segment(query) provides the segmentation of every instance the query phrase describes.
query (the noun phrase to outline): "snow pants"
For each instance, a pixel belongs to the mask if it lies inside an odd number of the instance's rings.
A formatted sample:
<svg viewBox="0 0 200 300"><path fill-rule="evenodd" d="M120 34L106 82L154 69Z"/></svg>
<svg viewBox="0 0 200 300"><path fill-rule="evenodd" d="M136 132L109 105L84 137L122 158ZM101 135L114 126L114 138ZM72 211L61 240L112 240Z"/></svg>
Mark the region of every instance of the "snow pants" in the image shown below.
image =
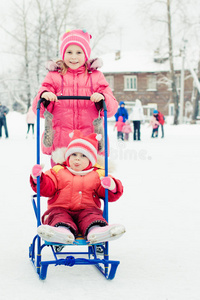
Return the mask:
<svg viewBox="0 0 200 300"><path fill-rule="evenodd" d="M133 135L133 140L140 140L140 122L141 124L140 120L136 120L138 121L133 121L134 132Z"/></svg>
<svg viewBox="0 0 200 300"><path fill-rule="evenodd" d="M27 126L28 126L27 131L27 135L29 133L30 129L31 126L32 128L32 134L34 134L34 124L30 123L28 123Z"/></svg>
<svg viewBox="0 0 200 300"><path fill-rule="evenodd" d="M62 207L53 207L46 211L42 217L42 223L46 225L55 226L65 226L69 228L75 236L75 237L80 233L85 237L87 236L88 230L91 226L95 225L104 226L109 225L103 217L103 212L99 209L95 207L91 207L83 210L75 211L69 210Z"/></svg>
<svg viewBox="0 0 200 300"><path fill-rule="evenodd" d="M4 116L0 118L0 137L2 137L2 127L4 127L5 133L6 138L8 138L8 129L7 128L6 117Z"/></svg>

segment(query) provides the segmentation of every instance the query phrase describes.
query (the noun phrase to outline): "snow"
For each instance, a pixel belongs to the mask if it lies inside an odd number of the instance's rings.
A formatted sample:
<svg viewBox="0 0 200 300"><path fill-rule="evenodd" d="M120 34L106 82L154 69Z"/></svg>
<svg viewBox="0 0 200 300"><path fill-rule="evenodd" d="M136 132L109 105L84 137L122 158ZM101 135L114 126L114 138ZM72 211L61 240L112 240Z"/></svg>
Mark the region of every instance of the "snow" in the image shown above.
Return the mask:
<svg viewBox="0 0 200 300"><path fill-rule="evenodd" d="M116 72L118 73L123 72L121 73L128 72L160 72L164 71L166 72L170 70L169 61L170 60L166 60L166 61L162 63L158 63L154 62L154 55L153 51L136 50L134 51L123 51L121 52L120 59L116 60L115 59L115 53L110 53L106 54L101 57L103 61L103 66L100 70L104 73ZM175 70L181 70L181 58L179 55L174 61Z"/></svg>
<svg viewBox="0 0 200 300"><path fill-rule="evenodd" d="M133 142L131 135L129 142L118 142L112 124L109 125L109 131L111 150L110 159L115 162L116 168L113 175L121 180L124 186L124 195L115 203L110 203L109 223L123 223L127 231L121 239L110 242L110 259L121 261L113 281L108 281L92 266L57 267L49 266L46 281L41 281L36 274L28 258L28 249L36 232L36 222L32 207L31 200L32 191L29 185L29 175L36 158L35 153L35 140L31 138L25 139L26 129L25 115L21 115L15 112L10 112L7 117L8 128L10 135L9 139L1 138L0 145L1 188L0 193L0 218L2 227L1 238L1 264L0 287L2 300L31 300L48 298L49 300L58 299L112 299L118 300L125 299L148 300L200 300L199 280L200 276L200 243L199 234L200 230L199 213L199 178L200 150L199 125L165 125L165 138L151 139L151 128L146 125L142 125L142 141ZM45 163L45 169L49 168L49 158L41 155L41 162ZM42 199L43 206L45 210L46 200Z"/></svg>

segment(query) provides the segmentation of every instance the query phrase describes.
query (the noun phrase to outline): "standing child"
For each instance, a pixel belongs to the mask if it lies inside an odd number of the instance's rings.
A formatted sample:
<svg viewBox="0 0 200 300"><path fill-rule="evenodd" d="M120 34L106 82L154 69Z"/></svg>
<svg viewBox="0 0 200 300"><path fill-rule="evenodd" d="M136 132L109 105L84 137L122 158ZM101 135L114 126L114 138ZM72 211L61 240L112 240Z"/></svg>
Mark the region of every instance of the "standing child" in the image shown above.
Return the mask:
<svg viewBox="0 0 200 300"><path fill-rule="evenodd" d="M150 137L154 138L156 137L156 138L158 137L158 133L159 123L156 119L154 115L153 115L151 119L150 118L150 122L149 126L152 126L153 130L152 128L152 136Z"/></svg>
<svg viewBox="0 0 200 300"><path fill-rule="evenodd" d="M123 131L122 130L125 123L123 121L123 117L121 116L119 116L118 121L115 123L114 130L116 126L117 130L117 139L125 140L124 139L123 134Z"/></svg>
<svg viewBox="0 0 200 300"><path fill-rule="evenodd" d="M38 234L46 241L65 244L73 244L75 237L80 233L91 243L98 243L113 240L120 237L125 231L124 226L118 224L108 225L107 221L103 218L100 199L105 196L105 188L109 189L109 201L116 201L123 194L123 187L120 181L111 176L105 177L104 169L95 167L97 159L97 150L99 135L93 133L84 137L80 131L76 130L71 135L72 139L67 148L57 149L52 156L55 162L60 162L47 172L43 173L41 165L35 165L32 170L32 174L30 177L31 186L35 192L37 188L36 184L37 182L36 177L41 175L40 182L40 188L41 196L49 197L48 204L48 209L44 214L42 218L42 225L38 227Z"/></svg>
<svg viewBox="0 0 200 300"><path fill-rule="evenodd" d="M117 112L118 103L114 97L110 88L102 72L98 71L97 69L99 65L97 59L89 60L91 51L90 44L91 35L87 32L83 30L73 30L63 34L60 50L62 60L59 60L50 67L51 71L47 74L37 95L33 102L33 109L36 114L37 101L41 98L43 98L50 101L47 107L48 112L53 115L52 126L52 130L53 140L52 145L45 146L42 141L42 152L45 154L50 155L56 148L65 147L69 144L69 134L72 130L77 129L82 131L85 136L95 131L93 123L99 116L99 111L101 108L100 100L104 99L107 106L108 117L112 116ZM89 96L90 100L58 100L56 96ZM40 113L42 118L44 116L45 108L42 103ZM101 109L100 113L100 117L103 118L103 112Z"/></svg>
<svg viewBox="0 0 200 300"><path fill-rule="evenodd" d="M164 138L164 128L165 118L163 114L159 111L158 110L154 110L153 113L154 116L161 126L162 135L161 138Z"/></svg>
<svg viewBox="0 0 200 300"><path fill-rule="evenodd" d="M122 131L124 134L124 140L127 141L129 140L129 135L132 131L132 129L129 121L127 120L124 125L122 129Z"/></svg>
<svg viewBox="0 0 200 300"><path fill-rule="evenodd" d="M32 107L29 107L29 108L28 112L26 116L27 128L27 133L26 137L27 139L29 134L30 128L31 126L32 128L32 136L34 139L34 127L36 116L32 109Z"/></svg>

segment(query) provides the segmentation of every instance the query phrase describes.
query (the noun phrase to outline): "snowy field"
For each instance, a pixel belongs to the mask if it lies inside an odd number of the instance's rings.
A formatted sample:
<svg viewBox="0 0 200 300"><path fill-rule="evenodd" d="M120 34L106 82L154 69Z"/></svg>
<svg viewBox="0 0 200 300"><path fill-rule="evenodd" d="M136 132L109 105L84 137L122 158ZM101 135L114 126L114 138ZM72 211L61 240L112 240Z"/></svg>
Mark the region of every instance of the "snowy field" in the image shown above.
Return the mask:
<svg viewBox="0 0 200 300"><path fill-rule="evenodd" d="M113 175L121 179L124 186L124 195L115 203L110 204L109 223L121 223L125 225L127 232L122 238L110 243L110 259L121 261L113 281L108 281L92 266L57 267L49 266L46 281L39 280L28 258L28 248L36 232L36 223L31 202L32 191L29 185L29 177L30 171L36 159L34 138L25 139L27 129L24 115L12 112L7 117L10 138L6 140L4 136L0 141L0 161L1 179L0 198L1 246L0 251L1 255L0 296L1 300L65 299L110 300L132 299L137 300L200 300L200 215L199 186L200 178L199 174L200 162L200 125L181 125L177 126L165 125L165 138L151 139L151 129L146 125L142 125L142 141L134 143L131 136L129 142L117 142L116 133L110 125L109 130L111 149L111 160L115 161L116 169ZM45 163L45 170L50 167L47 157L42 156L40 161ZM47 204L43 198L43 205Z"/></svg>

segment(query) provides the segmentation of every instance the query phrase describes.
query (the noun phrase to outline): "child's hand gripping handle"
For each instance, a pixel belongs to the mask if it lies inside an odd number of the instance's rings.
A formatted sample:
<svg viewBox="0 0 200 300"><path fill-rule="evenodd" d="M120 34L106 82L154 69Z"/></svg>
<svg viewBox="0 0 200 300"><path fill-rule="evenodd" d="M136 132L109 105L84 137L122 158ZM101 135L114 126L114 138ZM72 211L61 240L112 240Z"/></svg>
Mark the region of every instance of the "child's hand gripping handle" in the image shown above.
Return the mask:
<svg viewBox="0 0 200 300"><path fill-rule="evenodd" d="M104 188L108 189L114 193L116 192L116 185L114 181L111 177L102 177L101 180L101 184Z"/></svg>
<svg viewBox="0 0 200 300"><path fill-rule="evenodd" d="M33 166L32 170L31 175L34 180L35 183L37 178L39 176L41 176L42 172L44 166L42 165L37 164Z"/></svg>

